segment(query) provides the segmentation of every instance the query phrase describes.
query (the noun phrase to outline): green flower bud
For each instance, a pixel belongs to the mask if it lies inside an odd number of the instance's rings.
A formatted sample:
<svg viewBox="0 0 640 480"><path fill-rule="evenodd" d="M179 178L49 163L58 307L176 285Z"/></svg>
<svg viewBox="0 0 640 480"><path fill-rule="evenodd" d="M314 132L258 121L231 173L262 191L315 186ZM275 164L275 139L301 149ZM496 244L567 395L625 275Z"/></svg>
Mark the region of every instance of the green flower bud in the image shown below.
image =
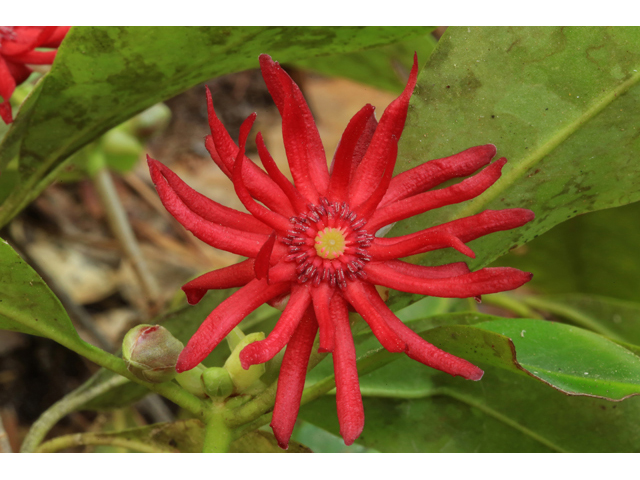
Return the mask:
<svg viewBox="0 0 640 480"><path fill-rule="evenodd" d="M199 364L193 369L180 373L175 377L177 382L187 391L201 398L207 398L201 377L206 368L203 364Z"/></svg>
<svg viewBox="0 0 640 480"><path fill-rule="evenodd" d="M130 372L138 378L153 383L160 383L168 381L174 378L176 374L175 367L178 357L183 348L183 344L178 340L165 328L159 325L147 325L143 324L135 327L126 334L123 340L123 357Z"/></svg>
<svg viewBox="0 0 640 480"><path fill-rule="evenodd" d="M233 393L234 387L231 377L228 371L223 368L213 367L205 370L202 374L202 382L204 386L204 389L208 396L212 398L226 398Z"/></svg>
<svg viewBox="0 0 640 480"><path fill-rule="evenodd" d="M243 369L240 362L239 355L242 349L249 344L264 339L266 335L262 332L258 332L247 335L239 341L226 361L223 368L228 371L237 393L242 393L258 381L265 371L265 364L252 365L247 371ZM262 386L260 381L258 386Z"/></svg>

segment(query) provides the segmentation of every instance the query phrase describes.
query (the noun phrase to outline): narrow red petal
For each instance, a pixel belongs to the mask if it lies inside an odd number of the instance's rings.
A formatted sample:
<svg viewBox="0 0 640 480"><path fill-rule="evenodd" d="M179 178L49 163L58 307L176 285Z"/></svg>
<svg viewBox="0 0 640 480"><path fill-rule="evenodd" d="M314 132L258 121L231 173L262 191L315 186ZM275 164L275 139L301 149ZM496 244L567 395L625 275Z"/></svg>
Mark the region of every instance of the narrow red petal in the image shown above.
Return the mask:
<svg viewBox="0 0 640 480"><path fill-rule="evenodd" d="M294 210L285 195L267 174L263 171L249 159L245 157L242 175L247 187L252 196L274 211L289 217L294 215ZM212 134L210 141L205 140L205 144L212 155L212 159L217 163L225 174L231 179L233 175L233 171L238 152L238 147L233 141L217 116L214 109L211 94L207 87L207 103L209 123ZM215 151L215 157L211 151Z"/></svg>
<svg viewBox="0 0 640 480"><path fill-rule="evenodd" d="M189 304L193 305L199 302L209 289L222 289L238 287L245 285L255 278L254 271L254 259L248 259L237 264L212 271L198 277L182 286L182 290L185 292Z"/></svg>
<svg viewBox="0 0 640 480"><path fill-rule="evenodd" d="M179 356L176 367L178 373L194 368L205 359L208 355L229 333L242 319L262 304L288 291L290 287L290 283L283 283L268 285L265 280L253 280L237 292L233 294L212 311L189 341Z"/></svg>
<svg viewBox="0 0 640 480"><path fill-rule="evenodd" d="M15 90L16 86L16 82L14 78L9 69L9 67L1 55L0 58L0 96L5 102L9 100Z"/></svg>
<svg viewBox="0 0 640 480"><path fill-rule="evenodd" d="M40 65L48 65L52 64L55 58L57 51L31 51L27 52L17 55L11 57L12 61L17 62L29 64Z"/></svg>
<svg viewBox="0 0 640 480"><path fill-rule="evenodd" d="M340 294L335 294L331 303L331 317L336 330L336 338L335 349L333 353L334 372L336 385L336 399L337 411L340 427L340 433L346 445L351 445L360 435L364 427L364 411L356 364L356 352L351 332L347 306Z"/></svg>
<svg viewBox="0 0 640 480"><path fill-rule="evenodd" d="M480 369L464 359L457 357L437 348L423 339L409 328L399 319L395 315L379 297L372 296L373 302L372 308L376 309L389 325L407 345L407 349L405 353L411 358L426 365L454 376L462 376L463 378L476 381L481 379L484 372ZM366 289L375 291L374 286L368 285Z"/></svg>
<svg viewBox="0 0 640 480"><path fill-rule="evenodd" d="M332 202L343 202L348 200L348 189L351 176L355 169L354 163L357 157L356 152L357 147L362 144L363 136L372 135L377 123L373 124L373 131L371 128L371 118L375 123L374 111L374 107L369 104L367 104L351 119L342 136L335 153L331 175L327 192L327 198ZM364 149L361 149L359 161L363 154L362 150L366 150L367 144Z"/></svg>
<svg viewBox="0 0 640 480"><path fill-rule="evenodd" d="M155 167L159 169L172 189L180 198L189 209L206 220L225 226L251 232L265 234L269 235L272 229L249 214L232 209L222 205L212 200L189 187L180 177L160 162L150 159L149 162L153 163Z"/></svg>
<svg viewBox="0 0 640 480"><path fill-rule="evenodd" d="M312 203L317 203L320 193L316 187L310 171L311 160L307 151L306 134L306 128L300 107L293 97L291 90L291 85L283 84L285 90L284 107L282 114L282 130L285 149L290 169L296 188L306 199Z"/></svg>
<svg viewBox="0 0 640 480"><path fill-rule="evenodd" d="M247 369L252 365L264 363L270 360L288 343L297 327L304 313L310 305L311 299L309 288L311 287L305 285L300 287L294 286L289 300L283 312L271 333L263 340L249 344L240 352L240 360L243 368Z"/></svg>
<svg viewBox="0 0 640 480"><path fill-rule="evenodd" d="M386 167L379 184L370 196L361 204L354 208L354 211L359 218L363 218L368 221L372 215L373 215L386 192L393 174L393 171L397 154L397 144L391 146L390 160ZM368 229L373 232L377 231L377 229L368 227Z"/></svg>
<svg viewBox="0 0 640 480"><path fill-rule="evenodd" d="M244 154L246 140L251 127L256 117L255 112L242 123L240 130L240 146L236 160L233 173L233 182L236 193L243 204L251 214L262 222L277 230L284 232L290 227L290 221L279 213L274 212L259 204L252 198L243 180L243 165L245 157Z"/></svg>
<svg viewBox="0 0 640 480"><path fill-rule="evenodd" d="M299 88L285 71L267 55L260 55L260 64L265 82L283 119L283 136L285 143L285 148L290 147L302 155L301 160L305 161L307 170L315 190L324 196L329 182L329 177L325 152L313 117L304 97ZM314 195L308 199L313 202L317 201ZM289 159L289 148L286 153ZM294 181L299 182L294 175ZM295 125L288 125L291 121ZM288 138L290 131L292 136ZM304 185L303 190L308 189Z"/></svg>
<svg viewBox="0 0 640 480"><path fill-rule="evenodd" d="M271 264L271 257L273 250L276 238L276 234L277 233L273 232L260 250L256 258L254 266L255 273L255 277L260 280L266 278L269 283L268 275Z"/></svg>
<svg viewBox="0 0 640 480"><path fill-rule="evenodd" d="M192 232L199 239L216 248L247 257L255 257L268 237L265 235L247 232L219 225L204 219L189 209L171 187L153 160L147 155L152 180L161 200L166 209L188 230Z"/></svg>
<svg viewBox="0 0 640 480"><path fill-rule="evenodd" d="M454 235L447 232L435 231L421 236L406 238L395 243L382 242L376 237L373 245L369 248L368 252L374 259L379 261L400 258L415 254L419 251L422 252L451 247L463 254L471 258L475 258L474 252L459 238ZM403 237L394 237L397 238L405 238Z"/></svg>
<svg viewBox="0 0 640 480"><path fill-rule="evenodd" d="M267 149L262 136L259 131L256 138L256 143L261 160L267 171L270 176L274 181L283 191L291 203L298 212L302 212L306 211L307 202L305 199L295 188L279 169Z"/></svg>
<svg viewBox="0 0 640 480"><path fill-rule="evenodd" d="M402 94L388 106L382 116L374 134L368 149L351 182L349 195L351 205L358 205L365 200L380 182L381 173L389 162L389 157L397 146L405 124L409 101L416 83L418 71L417 55L414 55L414 63L406 86Z"/></svg>
<svg viewBox="0 0 640 480"><path fill-rule="evenodd" d="M447 278L466 274L470 272L468 265L463 262L459 262L438 266L424 266L407 263L400 260L387 260L383 264L403 274L419 278L430 279Z"/></svg>
<svg viewBox="0 0 640 480"><path fill-rule="evenodd" d="M319 352L333 352L335 343L335 327L330 312L330 304L334 289L330 287L327 282L323 282L311 290L313 305L316 317L319 325L320 337Z"/></svg>
<svg viewBox="0 0 640 480"><path fill-rule="evenodd" d="M457 184L448 187L419 194L391 204L376 211L374 215L368 223L366 227L372 231L376 231L386 225L438 208L448 205L462 202L477 197L497 181L501 175L502 168L506 163L506 159L502 158L475 175Z"/></svg>
<svg viewBox="0 0 640 480"><path fill-rule="evenodd" d="M488 210L472 216L453 221L400 237L385 238L375 237L373 245L369 248L368 253L373 256L375 260L394 258L422 253L441 248L444 245L433 245L430 239L437 235L448 235L465 243L494 232L508 230L519 227L534 219L535 215L531 210L516 208L515 209L493 210ZM410 245L418 246L415 250L407 251Z"/></svg>
<svg viewBox="0 0 640 480"><path fill-rule="evenodd" d="M271 284L282 282L294 282L298 275L296 271L297 264L291 262L287 262L281 261L271 268L269 272L269 280Z"/></svg>
<svg viewBox="0 0 640 480"><path fill-rule="evenodd" d="M25 53L45 44L58 28L55 26L49 26L35 27L19 26L13 27L16 35L15 40L8 39L4 39L0 47L2 56L7 57L14 57Z"/></svg>
<svg viewBox="0 0 640 480"><path fill-rule="evenodd" d="M532 278L532 274L509 267L486 268L473 272L453 277L436 279L417 278L400 272L387 266L382 262L370 262L364 269L370 282L405 292L438 297L457 298L466 298L511 290L519 287L526 283Z"/></svg>
<svg viewBox="0 0 640 480"><path fill-rule="evenodd" d="M365 289L362 282L358 281L353 281L347 283L347 288L343 290L343 294L348 301L369 325L373 333L384 348L391 352L402 352L407 348L405 344L386 323L376 310L372 306L372 296L379 296L374 289L373 293Z"/></svg>
<svg viewBox="0 0 640 480"><path fill-rule="evenodd" d="M318 327L315 319L312 313L306 312L288 344L283 359L278 380L276 396L271 425L272 429L280 447L284 449L288 449L288 444L295 424L300 406L301 397L303 392L309 359Z"/></svg>
<svg viewBox="0 0 640 480"><path fill-rule="evenodd" d="M41 44L41 47L50 48L56 48L60 46L60 44L67 34L71 27L69 26L58 26L45 43Z"/></svg>
<svg viewBox="0 0 640 480"><path fill-rule="evenodd" d="M453 156L432 160L399 174L392 179L390 186L381 203L384 206L430 189L450 179L469 175L476 171L483 166L487 165L496 153L496 147L491 144L470 148Z"/></svg>

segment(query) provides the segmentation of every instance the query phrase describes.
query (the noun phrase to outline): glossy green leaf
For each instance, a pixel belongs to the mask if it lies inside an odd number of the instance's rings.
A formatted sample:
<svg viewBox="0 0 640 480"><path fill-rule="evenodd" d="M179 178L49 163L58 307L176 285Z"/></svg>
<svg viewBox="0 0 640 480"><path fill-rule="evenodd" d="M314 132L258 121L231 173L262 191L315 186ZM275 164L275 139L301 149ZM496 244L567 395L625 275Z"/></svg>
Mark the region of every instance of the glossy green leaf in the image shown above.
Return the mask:
<svg viewBox="0 0 640 480"><path fill-rule="evenodd" d="M640 203L633 204L579 216L559 225L526 245L499 259L495 264L512 266L534 272L534 277L530 285L540 291L547 293L570 293L577 292L602 295L625 300L637 301L640 297L638 287L640 283L640 257L638 250L640 243Z"/></svg>
<svg viewBox="0 0 640 480"><path fill-rule="evenodd" d="M495 332L510 338L515 346L518 363L529 372L559 390L572 395L589 395L614 400L621 400L629 396L640 394L640 358L626 349L595 333L573 326L545 321L526 319L501 319L477 325L477 329L483 329Z"/></svg>
<svg viewBox="0 0 640 480"><path fill-rule="evenodd" d="M640 28L596 27L513 27L452 27L446 31L419 77L401 143L397 171L404 171L429 159L444 157L476 145L492 143L498 147L498 156L508 158L502 178L485 193L470 201L433 211L398 224L391 236L404 234L490 209L521 207L533 210L537 219L516 230L492 234L469 244L478 254L470 263L472 269L482 266L513 247L527 242L559 223L581 213L627 204L640 199L638 184L640 144L638 133L640 118ZM425 254L418 260L424 264L438 264L461 259L460 254L448 250Z"/></svg>
<svg viewBox="0 0 640 480"><path fill-rule="evenodd" d="M8 330L57 339L63 337L70 343L82 343L61 303L42 279L4 240L0 239L0 330Z"/></svg>
<svg viewBox="0 0 640 480"><path fill-rule="evenodd" d="M400 93L405 86L412 64L414 52L417 53L420 65L424 65L438 42L431 33L434 27L423 27L424 34L415 38L387 46L357 52L311 58L296 62L297 66L309 69L325 75L345 77L358 82L394 92Z"/></svg>
<svg viewBox="0 0 640 480"><path fill-rule="evenodd" d="M51 72L40 81L23 105L0 148L0 172L15 158L19 159L20 181L0 208L0 226L5 224L43 189L55 177L55 171L68 156L107 131L148 107L213 77L258 66L258 54L267 52L280 62L290 62L316 55L347 52L392 43L423 31L423 27L74 27L61 46Z"/></svg>
<svg viewBox="0 0 640 480"><path fill-rule="evenodd" d="M480 382L468 381L423 368L423 378L428 387L421 399L395 399L365 396L365 428L357 443L384 452L541 452L562 451L585 452L637 452L640 448L640 398L634 397L617 404L590 397L568 396L541 383L489 366ZM301 408L301 418L338 435L339 431L335 410L335 398L324 397ZM414 362L407 358L386 367L396 369L400 372Z"/></svg>

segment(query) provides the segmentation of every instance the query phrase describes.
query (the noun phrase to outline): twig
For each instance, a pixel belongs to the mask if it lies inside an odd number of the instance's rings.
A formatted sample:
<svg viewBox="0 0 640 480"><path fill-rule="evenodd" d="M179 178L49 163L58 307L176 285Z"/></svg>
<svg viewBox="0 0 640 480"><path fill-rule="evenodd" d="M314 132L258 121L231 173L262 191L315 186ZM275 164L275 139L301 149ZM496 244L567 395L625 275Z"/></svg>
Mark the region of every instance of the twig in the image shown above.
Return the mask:
<svg viewBox="0 0 640 480"><path fill-rule="evenodd" d="M141 286L147 297L149 308L153 310L159 295L159 288L146 263L127 217L126 213L118 196L110 173L105 166L97 170L94 179L95 186L106 212L109 225L113 233L120 243L126 256L131 262L140 282Z"/></svg>

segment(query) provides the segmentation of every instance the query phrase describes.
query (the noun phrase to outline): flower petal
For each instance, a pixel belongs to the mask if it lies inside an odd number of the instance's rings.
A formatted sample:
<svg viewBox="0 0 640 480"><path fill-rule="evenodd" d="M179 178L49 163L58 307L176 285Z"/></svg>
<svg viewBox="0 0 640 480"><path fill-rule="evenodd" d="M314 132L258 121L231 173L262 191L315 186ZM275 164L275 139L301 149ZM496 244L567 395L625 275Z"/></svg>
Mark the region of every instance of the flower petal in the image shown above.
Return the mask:
<svg viewBox="0 0 640 480"><path fill-rule="evenodd" d="M285 195L269 176L245 156L243 170L243 178L248 189L252 196L274 211L289 217L294 215L294 210ZM211 94L207 87L207 98L208 120L212 135L206 139L205 143L214 160L225 174L231 179L239 148L233 141L217 116L214 109ZM211 146L216 154L214 157Z"/></svg>
<svg viewBox="0 0 640 480"><path fill-rule="evenodd" d="M51 51L30 51L17 55L12 56L11 59L12 61L17 62L28 64L43 65L49 65L53 63L55 59L57 53L56 49Z"/></svg>
<svg viewBox="0 0 640 480"><path fill-rule="evenodd" d="M255 233L270 234L272 229L251 215L224 206L212 200L189 187L185 182L169 168L158 161L151 159L148 161L163 174L162 175L173 190L188 208L198 215L206 220L225 226Z"/></svg>
<svg viewBox="0 0 640 480"><path fill-rule="evenodd" d="M252 125L256 117L254 112L244 121L240 128L240 146L237 156L232 179L237 196L250 213L255 217L272 228L284 233L290 226L290 221L279 213L274 212L259 204L252 198L243 180L243 163L245 158L244 153L246 140Z"/></svg>
<svg viewBox="0 0 640 480"><path fill-rule="evenodd" d="M402 94L386 108L377 127L365 156L355 172L353 180L350 185L349 197L351 205L359 205L365 200L380 182L381 174L389 163L389 159L397 145L403 130L407 113L409 101L416 83L418 71L417 55L414 55L414 63L406 86Z"/></svg>
<svg viewBox="0 0 640 480"><path fill-rule="evenodd" d="M412 255L419 251L424 252L450 247L471 258L475 258L474 252L458 237L446 231L432 231L420 236L412 237L408 235L404 237L393 237L403 239L395 243L386 242L391 239L378 240L378 236L374 238L374 244L369 248L368 252L374 260L379 261L394 259Z"/></svg>
<svg viewBox="0 0 640 480"><path fill-rule="evenodd" d="M248 259L237 264L212 271L198 277L182 286L182 290L186 293L188 304L194 305L199 302L208 290L217 289L224 289L238 287L245 285L255 278L254 269L254 259Z"/></svg>
<svg viewBox="0 0 640 480"><path fill-rule="evenodd" d="M387 260L383 264L403 274L419 278L429 279L446 278L465 274L470 272L468 265L463 262L459 262L438 266L424 266L411 264L400 260Z"/></svg>
<svg viewBox="0 0 640 480"><path fill-rule="evenodd" d="M384 348L391 352L403 352L406 348L405 344L386 323L384 320L372 305L372 297L379 296L375 291L366 290L363 283L359 281L352 281L347 284L346 289L342 290L344 296L353 307L363 318L369 325L373 333Z"/></svg>
<svg viewBox="0 0 640 480"><path fill-rule="evenodd" d="M319 325L320 337L319 352L333 352L335 343L335 326L332 320L330 305L331 299L334 293L334 289L330 287L327 282L323 282L311 290L313 305L317 321Z"/></svg>
<svg viewBox="0 0 640 480"><path fill-rule="evenodd" d="M383 260L417 254L437 249L444 248L443 244L433 244L428 240L436 235L448 235L464 243L494 232L512 229L523 225L535 218L534 212L526 209L515 208L500 210L488 210L472 216L456 220L404 236L388 238L376 237L373 244L368 251L376 260Z"/></svg>
<svg viewBox="0 0 640 480"><path fill-rule="evenodd" d="M149 156L147 156L152 179L161 200L166 209L187 229L193 233L197 238L214 247L240 255L255 258L268 236L260 234L245 232L213 223L204 219L189 209L171 187L165 178Z"/></svg>
<svg viewBox="0 0 640 480"><path fill-rule="evenodd" d="M373 304L372 308L376 309L389 325L407 345L406 353L409 357L426 365L454 376L462 376L463 378L476 381L481 379L484 372L480 369L464 359L455 356L441 350L426 341L410 329L399 319L391 311L379 296L372 295ZM367 285L366 289L375 292L375 288L371 285Z"/></svg>
<svg viewBox="0 0 640 480"><path fill-rule="evenodd" d="M270 285L264 280L253 280L228 298L212 311L189 341L177 360L176 371L180 373L192 369L205 359L210 352L217 346L242 319L262 304L288 291L291 286L286 282Z"/></svg>
<svg viewBox="0 0 640 480"><path fill-rule="evenodd" d="M307 171L314 190L324 196L329 182L329 176L325 151L311 112L299 88L285 71L267 55L262 54L260 58L261 69L268 88L279 110L283 120L283 137L289 161L297 165L297 170L301 166L299 162L304 162L305 170L300 169L300 173ZM310 189L306 180L300 185L292 164L291 171L297 186L303 190L303 194L313 203L317 202L317 194ZM290 155L290 151L294 155L294 159Z"/></svg>
<svg viewBox="0 0 640 480"><path fill-rule="evenodd" d="M400 272L387 266L382 262L370 262L364 269L367 274L367 280L375 284L406 292L439 297L456 298L467 298L487 294L512 290L521 286L529 281L533 274L509 267L485 268L474 272L452 277L435 279L417 278Z"/></svg>
<svg viewBox="0 0 640 480"><path fill-rule="evenodd" d="M286 450L295 424L304 387L309 359L318 327L314 315L307 310L287 345L283 359L278 380L276 396L271 425L272 429L280 447Z"/></svg>
<svg viewBox="0 0 640 480"><path fill-rule="evenodd" d="M332 202L343 202L348 200L348 188L351 177L364 154L377 125L374 114L374 107L367 104L351 119L342 136L335 153L327 194L327 198Z"/></svg>
<svg viewBox="0 0 640 480"><path fill-rule="evenodd" d="M364 427L364 411L356 364L356 353L349 321L347 306L344 300L340 294L335 294L331 302L331 317L336 330L336 341L333 355L334 371L336 386L336 397L337 411L340 427L340 433L346 445L351 445L360 435Z"/></svg>
<svg viewBox="0 0 640 480"><path fill-rule="evenodd" d="M246 370L252 365L264 363L272 359L288 343L301 320L304 313L310 305L311 298L308 285L302 286L294 286L291 293L291 296L283 312L271 333L263 340L252 343L246 346L240 353L240 359L242 367Z"/></svg>
<svg viewBox="0 0 640 480"><path fill-rule="evenodd" d="M372 231L376 231L385 226L390 224L430 210L448 205L462 202L477 197L492 185L500 178L502 168L506 163L506 159L502 158L475 175L457 184L442 189L430 191L398 201L376 211L366 226Z"/></svg>
<svg viewBox="0 0 640 480"><path fill-rule="evenodd" d="M286 177L282 173L277 166L267 149L260 131L256 138L256 143L258 150L259 156L269 175L285 194L293 206L295 210L299 213L306 211L307 200L300 194Z"/></svg>
<svg viewBox="0 0 640 480"><path fill-rule="evenodd" d="M380 205L384 206L430 189L450 179L469 175L476 171L483 166L487 165L496 153L496 147L491 144L470 148L453 156L432 160L399 174L392 179L390 186Z"/></svg>
<svg viewBox="0 0 640 480"><path fill-rule="evenodd" d="M271 264L271 258L276 238L276 232L274 231L269 237L269 238L261 248L256 258L254 266L255 273L255 277L260 280L261 279L266 278L268 283L269 283L268 275Z"/></svg>

